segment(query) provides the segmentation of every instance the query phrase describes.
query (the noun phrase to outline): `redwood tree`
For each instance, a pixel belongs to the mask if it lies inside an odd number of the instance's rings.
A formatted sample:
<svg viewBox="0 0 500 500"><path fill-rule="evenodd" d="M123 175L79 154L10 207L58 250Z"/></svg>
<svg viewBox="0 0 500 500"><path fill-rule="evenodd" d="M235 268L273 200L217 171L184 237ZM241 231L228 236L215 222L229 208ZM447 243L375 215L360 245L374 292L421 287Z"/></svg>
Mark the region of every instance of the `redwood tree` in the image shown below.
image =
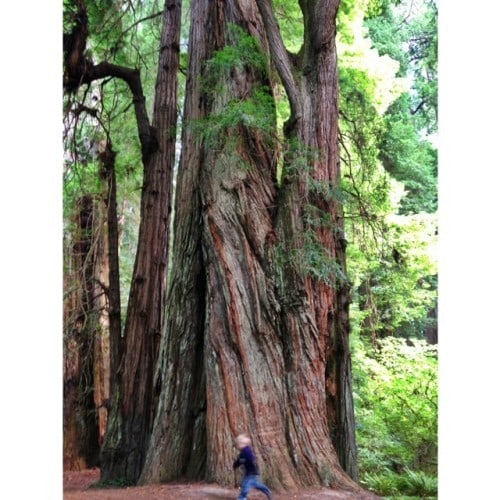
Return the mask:
<svg viewBox="0 0 500 500"><path fill-rule="evenodd" d="M163 23L152 125L143 122L144 116L137 112L139 132L143 146L144 171L141 204L141 214L136 255L124 332L123 350L118 351L117 379L113 392L112 408L105 442L101 451L101 480L137 481L142 469L149 440L156 406L153 376L158 354L159 340L164 319L165 297L168 264L169 232L175 150L177 114L177 73L179 65L179 51L181 4L180 0L165 0L163 18ZM137 89L134 93L135 108L144 109L144 99Z"/></svg>
<svg viewBox="0 0 500 500"><path fill-rule="evenodd" d="M97 328L99 311L96 305L98 301L97 279L100 269L96 262L99 245L97 228L100 220L96 199L89 195L84 195L77 200L74 226L65 256L66 260L64 315L64 386L63 417L64 435L63 465L65 470L79 470L98 465L98 423L95 417L94 390L94 352L96 341L94 333Z"/></svg>
<svg viewBox="0 0 500 500"><path fill-rule="evenodd" d="M65 350L64 391L64 467L69 471L98 465L99 448L103 443L107 427L111 375L110 337L120 338L120 313L118 255L118 218L116 212L116 182L114 156L109 140L102 140L99 146L99 170L102 180L100 194L84 195L78 199L76 223L69 236L74 240L67 254L67 267L65 271L64 346Z"/></svg>
<svg viewBox="0 0 500 500"><path fill-rule="evenodd" d="M111 390L110 413L105 441L101 450L101 479L136 482L142 468L156 406L153 379L164 312L168 257L172 183L175 154L177 111L177 74L179 62L180 16L180 0L165 0L163 15L163 31L160 45L156 91L152 122L149 121L140 73L137 69L116 65L108 61L94 63L87 50L88 20L85 0L74 0L75 16L72 30L64 36L64 87L66 92L74 94L80 87L105 78L122 79L127 85L132 95L144 168L138 245L123 336L119 330L113 330L110 340ZM119 304L110 303L110 318L120 319ZM105 170L103 174L111 188L116 189L115 179ZM110 162L115 155L109 144L105 152ZM109 272L115 282L118 276L117 266Z"/></svg>
<svg viewBox="0 0 500 500"><path fill-rule="evenodd" d="M300 158L307 158L306 167L297 167L296 150L285 156L285 172L284 203L280 203L280 219L278 223L286 254L300 257L288 259L285 265L285 280L284 297L291 289L302 305L286 310L287 329L294 340L306 346L308 337L318 336L316 357L322 360L316 371L303 362L301 369L305 381L313 379L322 382L322 373L326 370L326 395L328 426L341 464L351 477L358 479L349 341L349 317L350 287L346 274L346 243L340 191L340 160L338 134L338 64L335 44L336 20L340 0L298 1L303 15L304 37L302 48L296 55L287 52L281 38L270 0L257 0L268 34L273 59L287 93L291 108L291 115L284 131L289 146L296 144ZM306 309L314 317L314 326L303 320ZM317 405L321 407L324 385L317 393ZM304 270L309 271L304 280Z"/></svg>
<svg viewBox="0 0 500 500"><path fill-rule="evenodd" d="M302 486L328 485L355 490L359 488L341 468L332 440L341 452L343 466L355 477L356 469L348 329L349 285L345 276L345 243L341 208L338 197L339 179L335 21L338 1L300 2L304 18L304 46L294 57L286 51L269 1L192 1L189 63L180 175L177 189L172 284L169 292L167 321L161 347L158 380L161 390L157 415L141 482L164 481L183 476L232 484L233 437L240 432L251 433L265 480L275 488L292 489ZM284 174L278 186L273 94L275 86L269 53L286 90L292 111L285 132Z"/></svg>

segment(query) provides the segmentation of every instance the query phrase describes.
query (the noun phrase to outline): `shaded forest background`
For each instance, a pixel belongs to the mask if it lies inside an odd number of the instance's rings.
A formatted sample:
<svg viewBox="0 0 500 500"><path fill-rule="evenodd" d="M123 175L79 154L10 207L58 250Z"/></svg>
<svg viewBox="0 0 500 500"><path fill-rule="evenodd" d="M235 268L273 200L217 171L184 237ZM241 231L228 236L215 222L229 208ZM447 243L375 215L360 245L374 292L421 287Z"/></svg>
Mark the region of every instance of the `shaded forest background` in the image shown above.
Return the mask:
<svg viewBox="0 0 500 500"><path fill-rule="evenodd" d="M41 394L45 394L47 393L46 389L42 391L33 391L33 387L28 391L23 392L26 394L31 394L30 399L33 403L34 404L38 403L38 407L43 407L43 399L36 395L39 393ZM44 279L40 280L44 283L49 283L53 280L54 276L57 276L59 271L55 271L57 272L52 272L42 273L41 277ZM384 352L389 356L393 353L397 352L398 348L397 342L396 345L388 345L386 346L386 350ZM26 255L26 261L31 261L32 259L32 250L33 246L32 244L32 240L30 237L29 241L30 241L29 245L23 245L23 249L25 247L30 249L30 250ZM40 312L40 313L37 318L45 318L46 312L46 308L44 307ZM44 228L43 233L38 233L40 237L35 239L35 240L39 241L37 240L43 241L43 236L46 232ZM480 304L482 304L484 308L488 302L488 297L484 297ZM487 249L486 253L487 255L491 248L492 250L496 247L492 244L488 246L488 251ZM483 184L482 188L483 192L488 192L489 186L484 186ZM453 251L460 251L461 245L456 245L458 246L454 247ZM485 397L482 399L484 400L486 409L488 408L487 402L489 398ZM452 417L456 420L458 418L459 412L455 412L455 415ZM43 449L48 449L52 447L52 443L51 442L50 446L42 446ZM33 235L37 236L37 230L38 229L33 228ZM447 268L447 264L443 264L445 272L450 268ZM35 163L39 163L40 161L39 157L37 155L37 160L32 162ZM51 366L57 365L57 361L55 362L49 363L49 365L53 365ZM487 231L483 231L481 234L487 235L489 233ZM38 270L43 269L43 265L39 265L41 266L38 266ZM58 254L59 250L55 250L54 253L56 255ZM446 170L444 176L449 179L449 177L447 177ZM38 294L39 296L43 296L43 292ZM54 172L57 172L57 168L54 167ZM45 203L39 203L42 207ZM464 214L465 219L466 221L467 214ZM477 264L479 267L481 264L479 261ZM34 330L36 329L34 326L30 329ZM40 373L44 371L44 369L40 369ZM47 477L51 477L51 474L47 474ZM453 308L455 310L457 306L454 305ZM461 298L456 302L460 303ZM467 386L464 388L468 388L467 384L468 383L464 382ZM40 433L38 429L37 430L37 434L39 434ZM475 156L476 161L478 157L479 156ZM442 314L442 308L439 313ZM469 60L473 60L472 56ZM457 161L457 165L461 164ZM46 219L50 220L50 216ZM50 257L46 260L50 261ZM474 301L474 297L470 299ZM19 317L23 316L19 313ZM485 355L483 356L487 356L487 350ZM33 443L37 440L33 439ZM461 486L463 490L463 482ZM54 178L57 177L57 173L54 177ZM481 203L478 203L479 206L481 206ZM30 225L26 224L27 228ZM494 412L489 413L494 415ZM57 420L58 416L54 420L58 421ZM441 274L440 275L440 279L442 279ZM39 361L34 365L37 366L38 362ZM60 374L60 372L58 372L58 377ZM56 216L54 220L58 219L57 218ZM441 130L440 132L440 138L441 136ZM466 155L466 152L462 153ZM361 321L359 321L359 324L361 324ZM55 432L55 435L57 435L57 432ZM455 183L454 179L452 182ZM485 210L486 212L490 210ZM441 337L440 339L440 344L441 342ZM57 196L54 198L57 199ZM50 359L50 356L47 357ZM480 389L477 390L480 391ZM58 155L53 155L56 156ZM489 197L484 197L487 198ZM33 226L32 224L31 227ZM449 274L448 277L449 279ZM56 308L58 307L57 305ZM476 322L475 325L477 324ZM41 399L36 399L39 398ZM31 407L31 402L30 405ZM24 450L23 453L24 455Z"/></svg>

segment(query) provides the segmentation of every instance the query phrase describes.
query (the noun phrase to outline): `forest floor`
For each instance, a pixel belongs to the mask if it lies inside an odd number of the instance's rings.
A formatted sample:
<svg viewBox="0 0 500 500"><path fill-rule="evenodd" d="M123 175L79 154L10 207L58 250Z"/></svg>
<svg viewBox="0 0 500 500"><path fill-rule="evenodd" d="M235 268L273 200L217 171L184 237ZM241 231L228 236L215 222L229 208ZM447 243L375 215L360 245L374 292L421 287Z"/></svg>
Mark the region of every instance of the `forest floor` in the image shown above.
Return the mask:
<svg viewBox="0 0 500 500"><path fill-rule="evenodd" d="M215 484L201 483L175 483L107 489L100 489L92 486L99 480L99 470L94 468L89 470L64 472L64 500L161 500L177 500L204 499L208 500L225 499L237 499L239 488L225 488ZM358 494L329 489L309 489L297 492L282 494L274 494L272 499L279 500L291 499L302 500L352 500L356 499L363 500L371 500L381 498L370 493ZM266 499L265 495L260 492L254 490L248 496L249 500Z"/></svg>

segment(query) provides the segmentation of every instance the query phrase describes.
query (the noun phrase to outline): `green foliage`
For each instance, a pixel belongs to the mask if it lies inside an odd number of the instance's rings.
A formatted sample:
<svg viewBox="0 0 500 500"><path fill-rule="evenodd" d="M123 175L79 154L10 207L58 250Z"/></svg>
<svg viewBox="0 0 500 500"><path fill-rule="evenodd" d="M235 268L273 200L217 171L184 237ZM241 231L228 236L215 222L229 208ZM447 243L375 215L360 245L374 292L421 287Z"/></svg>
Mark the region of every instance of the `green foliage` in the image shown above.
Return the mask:
<svg viewBox="0 0 500 500"><path fill-rule="evenodd" d="M400 473L405 470L422 471L430 475L436 475L437 445L437 347L428 345L425 341L411 340L390 337L377 341L373 347L356 336L353 347L354 357L353 370L354 396L358 426L359 465L362 472L363 481L368 481L376 475L386 476L388 469ZM408 478L413 479L414 486L425 476L410 474ZM393 481L389 475L388 482Z"/></svg>
<svg viewBox="0 0 500 500"><path fill-rule="evenodd" d="M243 72L250 71L264 79L267 72L267 60L258 44L256 38L248 34L241 28L235 25L229 25L229 43L220 50L216 51L212 58L206 63L206 74L202 79L202 86L209 98L217 102L216 110L206 117L189 124L193 131L201 136L210 148L217 148L227 139L226 132L240 126L264 132L269 138L274 137L276 116L274 99L270 88L264 85L254 87L248 97L240 99L228 97L233 94L227 86L231 84L233 72Z"/></svg>
<svg viewBox="0 0 500 500"><path fill-rule="evenodd" d="M337 17L337 22L338 40L349 45L353 45L359 27L357 23L365 8L366 1L357 2L356 0L343 0L340 2L339 11Z"/></svg>
<svg viewBox="0 0 500 500"><path fill-rule="evenodd" d="M294 0L273 0L274 9L285 45L290 52L298 53L302 45L304 34L304 29L303 16L298 2Z"/></svg>
<svg viewBox="0 0 500 500"><path fill-rule="evenodd" d="M282 175L282 180L291 180L300 177L301 175L305 175L311 179L312 165L313 165L318 153L315 149L303 143L297 138L289 138L284 145L284 151L285 163Z"/></svg>
<svg viewBox="0 0 500 500"><path fill-rule="evenodd" d="M207 61L206 66L206 74L202 80L202 84L204 89L210 96L215 97L220 94L225 94L228 81L231 81L230 74L234 71L252 71L263 74L264 78L267 73L267 59L260 46L256 38L252 36L235 24L228 25L228 40L226 45L221 49L215 52L212 58Z"/></svg>
<svg viewBox="0 0 500 500"><path fill-rule="evenodd" d="M303 234L303 245L298 254L300 260L300 264L299 268L303 271L305 275L309 275L316 280L320 281L330 286L337 285L341 282L348 282L347 277L333 255L325 247L319 240L315 231L311 230L306 230Z"/></svg>
<svg viewBox="0 0 500 500"><path fill-rule="evenodd" d="M379 9L368 12L364 23L369 30L369 35L374 46L382 56L386 54L399 63L399 76L403 76L407 73L409 63L405 41L409 38L407 24L398 16L390 5L386 4L386 6Z"/></svg>
<svg viewBox="0 0 500 500"><path fill-rule="evenodd" d="M416 93L405 79L412 67L407 55L409 31L400 25L391 1L380 0L367 3L365 24L371 29L366 33L359 20L363 15L361 6L353 2L344 3L344 19L349 25L348 36L340 36L340 92L343 186L345 194L346 233L349 241L347 258L349 279L353 282L353 304L351 308L351 325L353 332L353 370L361 483L381 495L398 498L405 496L434 497L437 491L436 467L437 451L437 356L434 348L420 340L430 319L428 314L436 304L437 265L435 252L437 219L434 214L437 203L436 177L437 173L435 150L422 133L426 126L419 109L414 115ZM368 32L373 44L368 49L365 42ZM385 65L386 70L373 71L374 65Z"/></svg>
<svg viewBox="0 0 500 500"><path fill-rule="evenodd" d="M387 470L381 473L366 474L361 482L363 486L388 500L391 499L397 500L408 499L432 499L437 498L438 486L438 478L434 475L419 471L406 470L402 473L398 474L391 470Z"/></svg>
<svg viewBox="0 0 500 500"><path fill-rule="evenodd" d="M437 267L433 250L436 237L436 219L433 215L437 207L437 157L435 149L422 135L422 118L411 112L414 101L410 81L407 77L411 67L407 54L410 33L405 24L399 28L402 14L394 9L395 1L368 2L364 13L362 3L346 2L342 11L348 26L349 38L340 33L339 56L341 154L347 238L349 242L347 259L350 279L354 284L353 297L357 307L356 317L363 334L376 337L390 335L421 338L427 325L433 320L428 317L436 302ZM396 217L396 212L408 217Z"/></svg>
<svg viewBox="0 0 500 500"><path fill-rule="evenodd" d="M346 217L354 223L348 230L367 224L377 223L392 211L391 194L393 182L383 170L379 157L382 137L385 133L387 125L383 116L389 106L408 86L407 81L398 77L398 64L387 56L381 56L372 46L371 42L367 37L367 31L363 26L363 5L355 2L344 4L343 13L349 21L350 37L344 38L344 30L339 30L339 67L341 154L343 178L343 187L347 195L345 207Z"/></svg>
<svg viewBox="0 0 500 500"><path fill-rule="evenodd" d="M428 498L431 497L437 497L438 487L438 481L436 475L430 475L424 472L407 470L400 481L400 491L402 491L409 495Z"/></svg>
<svg viewBox="0 0 500 500"><path fill-rule="evenodd" d="M292 249L286 249L284 243L280 242L276 247L276 253L275 262L278 268L285 271L289 266L298 272L303 278L308 277L331 286L336 286L349 280L331 252L319 241L318 236L315 230L309 228L302 231L300 241L294 243L297 245Z"/></svg>
<svg viewBox="0 0 500 500"><path fill-rule="evenodd" d="M410 103L407 93L391 106L386 117L386 129L380 144L380 158L388 172L396 179L404 183L406 193L401 202L400 213L417 213L422 211L432 213L436 211L438 202L437 197L437 153L435 148L431 143L420 136L415 122L410 113Z"/></svg>
<svg viewBox="0 0 500 500"><path fill-rule="evenodd" d="M373 102L373 96L376 84L365 71L355 68L339 68L339 84L342 89L340 104L341 110L341 125L342 143L349 158L345 158L346 163L351 159L351 164L356 163L360 164L364 179L368 178L378 164L379 138L383 132L384 123Z"/></svg>
<svg viewBox="0 0 500 500"><path fill-rule="evenodd" d="M368 235L362 240L366 243L361 248L355 244L348 246L348 261L349 275L354 284L354 299L359 308L361 317L358 321L362 324L362 334L375 337L391 335L422 338L428 319L429 310L435 306L437 292L436 215L421 214L413 216L390 216L381 228L381 235L375 235L377 246L367 246Z"/></svg>
<svg viewBox="0 0 500 500"><path fill-rule="evenodd" d="M387 129L381 144L381 158L386 169L397 179L404 183L408 193L401 206L401 213L434 212L437 207L437 154L434 146L430 140L437 130L437 8L433 0L423 0L419 2L402 1L395 7L388 2L379 15L375 15L365 21L374 45L381 54L386 54L400 63L400 75L410 75L412 79L411 89L390 107L386 116Z"/></svg>
<svg viewBox="0 0 500 500"><path fill-rule="evenodd" d="M239 100L235 99L228 102L220 112L215 112L204 118L190 125L195 132L201 135L208 145L213 148L217 147L217 143L224 137L227 131L239 126L242 126L249 129L256 129L265 132L271 137L274 131L273 121L274 111L274 104L273 99L267 87L262 87L254 90L251 96L243 100Z"/></svg>

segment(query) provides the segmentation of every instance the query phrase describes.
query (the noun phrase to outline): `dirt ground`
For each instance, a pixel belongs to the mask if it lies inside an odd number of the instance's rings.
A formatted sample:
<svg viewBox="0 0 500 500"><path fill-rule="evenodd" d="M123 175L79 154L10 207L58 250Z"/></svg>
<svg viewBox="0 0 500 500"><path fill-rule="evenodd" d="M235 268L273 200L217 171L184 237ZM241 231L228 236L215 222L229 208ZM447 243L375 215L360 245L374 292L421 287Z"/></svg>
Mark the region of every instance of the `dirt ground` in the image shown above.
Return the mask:
<svg viewBox="0 0 500 500"><path fill-rule="evenodd" d="M74 472L64 472L63 495L64 500L159 500L176 500L205 499L209 500L224 499L236 499L239 491L237 488L224 488L215 484L201 483L174 483L111 489L103 489L91 488L91 486L99 480L99 469L93 469ZM369 500L381 498L368 493L356 495L331 489L316 489L284 494L274 494L273 499L278 500L292 499L303 500L346 500L350 499ZM249 500L257 500L267 498L260 492L253 490L248 497Z"/></svg>

